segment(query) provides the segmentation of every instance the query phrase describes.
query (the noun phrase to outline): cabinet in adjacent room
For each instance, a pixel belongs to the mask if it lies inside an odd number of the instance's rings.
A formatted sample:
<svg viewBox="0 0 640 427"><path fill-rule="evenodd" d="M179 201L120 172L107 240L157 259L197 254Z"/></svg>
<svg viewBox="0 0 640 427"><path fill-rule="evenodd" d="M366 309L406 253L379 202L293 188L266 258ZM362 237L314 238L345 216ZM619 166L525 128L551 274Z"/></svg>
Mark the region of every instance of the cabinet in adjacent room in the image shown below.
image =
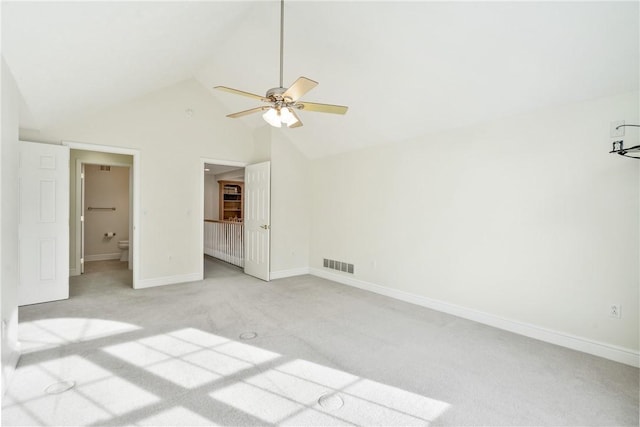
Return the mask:
<svg viewBox="0 0 640 427"><path fill-rule="evenodd" d="M220 220L225 221L234 221L241 222L243 218L243 204L244 206L243 193L244 183L236 181L224 181L222 180L217 182L219 183L219 199Z"/></svg>

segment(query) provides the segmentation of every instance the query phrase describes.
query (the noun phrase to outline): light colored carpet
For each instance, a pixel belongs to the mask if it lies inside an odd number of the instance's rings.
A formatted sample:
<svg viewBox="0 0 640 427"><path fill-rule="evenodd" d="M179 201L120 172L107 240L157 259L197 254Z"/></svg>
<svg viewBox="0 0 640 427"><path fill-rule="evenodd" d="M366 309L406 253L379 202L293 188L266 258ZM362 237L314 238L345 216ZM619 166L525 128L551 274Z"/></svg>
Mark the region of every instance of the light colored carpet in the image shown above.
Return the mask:
<svg viewBox="0 0 640 427"><path fill-rule="evenodd" d="M20 308L20 334L25 352L2 404L2 425L469 425L638 426L639 370L633 368L310 276L263 282L244 275L236 268L207 258L205 281L133 291L130 270L100 271L72 279L70 300ZM46 387L63 380L75 381L75 388L59 394L45 394Z"/></svg>

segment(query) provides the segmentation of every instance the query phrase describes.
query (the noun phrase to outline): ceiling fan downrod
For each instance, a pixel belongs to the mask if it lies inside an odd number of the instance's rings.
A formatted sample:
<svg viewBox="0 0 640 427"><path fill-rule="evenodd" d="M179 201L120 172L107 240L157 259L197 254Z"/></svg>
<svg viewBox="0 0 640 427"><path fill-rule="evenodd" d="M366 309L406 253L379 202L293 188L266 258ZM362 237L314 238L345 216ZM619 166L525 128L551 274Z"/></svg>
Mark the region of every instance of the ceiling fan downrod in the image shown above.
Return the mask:
<svg viewBox="0 0 640 427"><path fill-rule="evenodd" d="M280 70L279 87L283 89L283 57L284 35L284 0L281 0L280 33Z"/></svg>

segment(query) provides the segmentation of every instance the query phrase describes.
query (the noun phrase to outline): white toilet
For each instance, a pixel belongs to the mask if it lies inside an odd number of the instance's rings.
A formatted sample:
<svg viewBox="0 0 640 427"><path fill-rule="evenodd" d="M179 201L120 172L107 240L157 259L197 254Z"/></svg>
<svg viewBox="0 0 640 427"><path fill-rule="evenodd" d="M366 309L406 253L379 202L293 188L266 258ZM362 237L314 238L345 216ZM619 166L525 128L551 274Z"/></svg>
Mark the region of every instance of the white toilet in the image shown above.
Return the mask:
<svg viewBox="0 0 640 427"><path fill-rule="evenodd" d="M122 241L118 241L118 247L121 251L121 254L120 261L128 261L129 247L129 240L120 240Z"/></svg>

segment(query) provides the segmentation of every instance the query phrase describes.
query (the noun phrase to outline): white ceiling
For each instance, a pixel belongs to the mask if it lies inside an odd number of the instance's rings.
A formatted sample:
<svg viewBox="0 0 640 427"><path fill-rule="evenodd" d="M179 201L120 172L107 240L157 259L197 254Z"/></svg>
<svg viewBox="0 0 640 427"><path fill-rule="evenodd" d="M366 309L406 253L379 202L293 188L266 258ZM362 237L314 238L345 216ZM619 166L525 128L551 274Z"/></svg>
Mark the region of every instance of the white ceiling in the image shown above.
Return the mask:
<svg viewBox="0 0 640 427"><path fill-rule="evenodd" d="M244 172L244 167L231 166L212 164L205 164L205 175L217 175L234 171L243 170Z"/></svg>
<svg viewBox="0 0 640 427"><path fill-rule="evenodd" d="M345 116L300 111L305 127L282 130L311 158L375 144L393 142L545 107L639 89L639 2L439 2L287 1L285 7L285 37L284 86L290 85L301 74L321 83L302 99L309 101L347 105L351 108ZM28 113L22 116L22 127L40 128L123 102L195 76L230 113L256 106L254 100L211 90L217 84L262 94L279 83L279 1L264 1L158 2L2 2L2 52L24 96ZM258 113L241 120L251 128L265 124Z"/></svg>

